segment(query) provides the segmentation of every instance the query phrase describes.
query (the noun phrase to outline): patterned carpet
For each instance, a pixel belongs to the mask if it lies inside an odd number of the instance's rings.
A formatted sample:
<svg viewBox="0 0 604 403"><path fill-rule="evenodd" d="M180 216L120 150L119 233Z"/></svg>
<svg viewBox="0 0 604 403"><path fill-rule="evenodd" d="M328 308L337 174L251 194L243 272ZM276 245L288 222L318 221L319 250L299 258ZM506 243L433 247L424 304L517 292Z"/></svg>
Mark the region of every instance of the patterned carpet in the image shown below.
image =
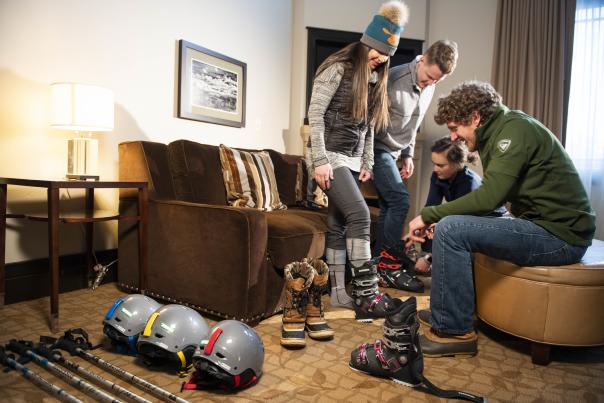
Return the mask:
<svg viewBox="0 0 604 403"><path fill-rule="evenodd" d="M263 376L258 384L237 394L219 394L215 392L199 391L179 392L182 379L172 374L150 369L132 357L115 354L102 347L93 353L190 401L227 402L265 401L286 402L435 402L439 399L422 391L404 387L387 380L373 378L348 369L349 353L360 344L381 337L381 321L365 324L354 322L352 310L328 310L327 317L336 332L335 340L324 342L309 340L306 349L294 351L285 350L279 345L280 329L280 315L266 320L256 327L263 340L266 350ZM445 358L425 360L425 376L441 388L455 388L486 396L490 402L604 402L604 347L592 348L554 348L553 361L548 367L536 366L531 363L528 343L495 330L479 323L479 353L476 357L461 359ZM61 294L61 328L84 327L90 334L93 342L102 342L102 318L109 306L120 296L125 295L113 284L107 284L94 291L82 290ZM35 340L42 334L50 334L47 326L48 298L30 301L0 307L0 342L4 343L13 338ZM15 372L0 372L0 402L50 402L56 400ZM152 401L156 399L95 366L78 357L66 357ZM28 367L79 398L88 401L94 401L32 362ZM421 308L430 304L425 294L418 299ZM403 298L405 293L389 290L392 295Z"/></svg>

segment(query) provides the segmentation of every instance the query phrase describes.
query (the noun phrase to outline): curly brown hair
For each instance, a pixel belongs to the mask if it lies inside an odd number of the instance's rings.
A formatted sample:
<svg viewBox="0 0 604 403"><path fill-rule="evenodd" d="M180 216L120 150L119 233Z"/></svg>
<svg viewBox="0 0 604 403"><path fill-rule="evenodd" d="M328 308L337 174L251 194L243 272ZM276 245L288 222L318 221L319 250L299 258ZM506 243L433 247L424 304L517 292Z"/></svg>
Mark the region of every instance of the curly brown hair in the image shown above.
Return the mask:
<svg viewBox="0 0 604 403"><path fill-rule="evenodd" d="M470 124L473 112L478 112L480 116L479 126L489 120L495 111L502 103L502 98L489 83L471 80L463 82L452 90L450 94L439 99L437 112L434 117L435 122L440 125L446 124L449 122L454 122L465 125Z"/></svg>

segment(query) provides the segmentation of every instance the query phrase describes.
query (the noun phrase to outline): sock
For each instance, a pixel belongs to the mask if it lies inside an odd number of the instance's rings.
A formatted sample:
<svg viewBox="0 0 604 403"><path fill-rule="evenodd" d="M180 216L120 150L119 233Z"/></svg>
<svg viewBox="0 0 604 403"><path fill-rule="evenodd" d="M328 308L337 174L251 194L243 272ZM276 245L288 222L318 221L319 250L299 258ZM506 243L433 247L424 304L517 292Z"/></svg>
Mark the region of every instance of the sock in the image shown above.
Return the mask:
<svg viewBox="0 0 604 403"><path fill-rule="evenodd" d="M345 284L345 265L329 265L329 271L331 286L331 302L330 300L332 306L339 306L348 308L352 308L352 298L346 293Z"/></svg>

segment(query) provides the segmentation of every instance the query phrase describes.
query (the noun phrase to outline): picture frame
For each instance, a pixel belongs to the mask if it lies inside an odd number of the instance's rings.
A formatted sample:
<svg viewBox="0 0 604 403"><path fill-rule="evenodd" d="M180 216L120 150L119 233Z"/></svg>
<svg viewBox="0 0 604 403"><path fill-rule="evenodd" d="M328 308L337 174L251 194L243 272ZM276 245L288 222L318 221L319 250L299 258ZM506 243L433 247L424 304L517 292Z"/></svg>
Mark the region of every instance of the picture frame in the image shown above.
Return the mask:
<svg viewBox="0 0 604 403"><path fill-rule="evenodd" d="M216 52L181 39L179 43L179 72L178 95L178 118L187 119L241 128L245 126L246 86L247 64Z"/></svg>

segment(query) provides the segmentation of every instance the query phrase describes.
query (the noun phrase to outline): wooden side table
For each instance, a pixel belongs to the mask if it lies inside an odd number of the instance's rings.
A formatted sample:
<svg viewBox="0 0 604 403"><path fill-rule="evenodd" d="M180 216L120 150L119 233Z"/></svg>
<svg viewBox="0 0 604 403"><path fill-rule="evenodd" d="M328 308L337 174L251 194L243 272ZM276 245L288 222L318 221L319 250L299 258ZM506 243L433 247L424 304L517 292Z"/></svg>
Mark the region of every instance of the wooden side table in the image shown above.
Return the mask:
<svg viewBox="0 0 604 403"><path fill-rule="evenodd" d="M139 262L139 283L142 294L146 288L147 258L147 217L148 189L147 182L105 181L42 180L14 178L0 178L0 307L4 305L5 289L5 262L6 218L21 218L48 222L50 285L50 328L54 332L59 329L59 223L83 223L86 229L86 250L88 262L88 273L91 274L93 263L93 223L102 221L115 220L136 220L138 224ZM94 190L103 188L138 188L138 216L123 216L118 213L94 210ZM47 214L6 214L8 185L35 187L47 188ZM74 189L86 189L85 208L82 214L59 214L59 194L61 188Z"/></svg>

